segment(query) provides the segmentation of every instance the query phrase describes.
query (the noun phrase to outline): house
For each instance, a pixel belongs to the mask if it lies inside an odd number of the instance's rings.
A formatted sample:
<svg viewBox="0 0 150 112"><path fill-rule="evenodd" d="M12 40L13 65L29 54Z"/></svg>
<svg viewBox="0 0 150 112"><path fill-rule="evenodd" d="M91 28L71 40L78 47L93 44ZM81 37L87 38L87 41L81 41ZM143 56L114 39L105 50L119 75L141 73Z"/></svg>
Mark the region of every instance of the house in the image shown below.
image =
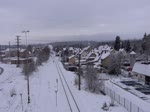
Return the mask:
<svg viewBox="0 0 150 112"><path fill-rule="evenodd" d="M19 64L23 64L30 63L34 60L30 57L31 58L19 58ZM16 57L11 57L10 59L10 63L13 64L18 64L18 58Z"/></svg>
<svg viewBox="0 0 150 112"><path fill-rule="evenodd" d="M29 58L31 56L31 52L30 51L25 49L22 49L18 52L20 52L20 57L25 58L28 56Z"/></svg>
<svg viewBox="0 0 150 112"><path fill-rule="evenodd" d="M7 48L9 49L4 50L3 53L4 57L1 61L4 63L18 64L18 49L17 48L11 49ZM22 64L26 64L27 62L30 63L32 61L31 54L28 50L24 49L19 49L19 63ZM28 59L25 57L28 56Z"/></svg>
<svg viewBox="0 0 150 112"><path fill-rule="evenodd" d="M62 55L62 59L65 63L66 62L69 56L69 53L68 48L63 48Z"/></svg>
<svg viewBox="0 0 150 112"><path fill-rule="evenodd" d="M100 47L98 49L100 54L105 53L106 53L112 50L112 48L110 46L106 45L102 46L98 46Z"/></svg>
<svg viewBox="0 0 150 112"><path fill-rule="evenodd" d="M38 56L38 54L43 50L40 48L33 48L32 55L34 56Z"/></svg>
<svg viewBox="0 0 150 112"><path fill-rule="evenodd" d="M107 53L103 53L101 56L101 62L103 67L105 68L109 68L109 67L111 64L111 52L105 52Z"/></svg>
<svg viewBox="0 0 150 112"><path fill-rule="evenodd" d="M94 52L91 52L87 55L86 60L87 61L91 61L95 59L98 54Z"/></svg>
<svg viewBox="0 0 150 112"><path fill-rule="evenodd" d="M75 55L71 55L73 56L68 57L68 63L71 64L75 64Z"/></svg>
<svg viewBox="0 0 150 112"><path fill-rule="evenodd" d="M68 51L71 56L74 52L74 48L73 47L69 47Z"/></svg>
<svg viewBox="0 0 150 112"><path fill-rule="evenodd" d="M90 46L86 46L88 47L83 48L81 52L80 51L81 57L81 59L86 59L86 56L92 51L92 47Z"/></svg>
<svg viewBox="0 0 150 112"><path fill-rule="evenodd" d="M7 48L7 49L3 51L6 57L13 57L17 56L17 49L15 49Z"/></svg>
<svg viewBox="0 0 150 112"><path fill-rule="evenodd" d="M130 63L131 67L133 67L136 61L136 54L133 50L130 54Z"/></svg>
<svg viewBox="0 0 150 112"><path fill-rule="evenodd" d="M146 84L150 84L150 62L136 62L133 67L132 74L133 72L133 77L134 77L141 81L145 82Z"/></svg>
<svg viewBox="0 0 150 112"><path fill-rule="evenodd" d="M88 53L84 50L83 49L80 53L82 59L86 59L86 57Z"/></svg>

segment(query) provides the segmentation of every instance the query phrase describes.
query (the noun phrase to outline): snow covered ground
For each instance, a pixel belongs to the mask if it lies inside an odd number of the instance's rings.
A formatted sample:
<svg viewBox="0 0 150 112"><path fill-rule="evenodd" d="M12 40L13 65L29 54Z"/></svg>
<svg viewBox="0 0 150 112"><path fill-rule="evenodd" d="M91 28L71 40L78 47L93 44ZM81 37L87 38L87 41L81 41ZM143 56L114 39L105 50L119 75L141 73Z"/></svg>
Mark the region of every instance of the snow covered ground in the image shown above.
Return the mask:
<svg viewBox="0 0 150 112"><path fill-rule="evenodd" d="M68 103L59 75L56 66L55 62L59 62L58 63L66 79L75 99L78 106L80 110L80 112L101 112L105 111L101 109L104 103L110 103L110 98L101 94L94 94L84 90L83 87L81 91L78 91L78 88L74 85L74 81L75 75L73 72L66 71L60 61L56 58L55 57L55 61L51 58L48 62L39 67L37 71L30 77L30 91L31 103L27 105L27 82L25 78L21 72L21 68L16 68L14 65L0 64L0 67L4 68L4 72L0 77L0 112L53 112L71 112ZM129 112L124 108L122 107L118 104L117 103L115 107L110 107L108 112ZM65 85L65 81L63 81L69 100L71 103L71 107L73 108L72 112L77 112L77 108L75 111L75 104L73 104L73 100L70 94L70 97L69 94L69 90L67 90L67 86ZM56 103L56 95L57 85L56 81L58 78L58 87L57 102L57 106ZM12 97L11 98L10 93L14 90L16 94ZM22 94L22 102L21 99L21 95L19 94Z"/></svg>
<svg viewBox="0 0 150 112"><path fill-rule="evenodd" d="M146 95L144 95L136 91L133 91L131 88L132 87L127 87L126 85L119 83L121 81L119 79L115 80L117 79L114 79L110 81L107 81L107 83L105 83L105 90L108 95L112 97L118 102L125 107L131 112L149 112L150 107L150 103L145 100L143 100L143 99L138 96L140 96L144 98L145 97L146 99ZM124 90L126 89L130 89L132 90ZM119 82L117 82L118 80ZM132 93L133 92L135 93Z"/></svg>

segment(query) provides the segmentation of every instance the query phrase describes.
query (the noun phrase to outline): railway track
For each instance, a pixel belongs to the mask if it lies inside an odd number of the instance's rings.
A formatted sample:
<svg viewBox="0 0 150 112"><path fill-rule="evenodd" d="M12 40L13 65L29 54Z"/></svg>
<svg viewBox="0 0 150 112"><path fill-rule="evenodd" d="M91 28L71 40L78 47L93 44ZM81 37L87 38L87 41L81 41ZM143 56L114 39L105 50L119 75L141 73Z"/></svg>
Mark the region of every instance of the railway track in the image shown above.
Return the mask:
<svg viewBox="0 0 150 112"><path fill-rule="evenodd" d="M53 58L53 62L55 63L58 73L62 86L67 100L70 111L71 112L81 112L78 105L72 92L64 75L56 59Z"/></svg>

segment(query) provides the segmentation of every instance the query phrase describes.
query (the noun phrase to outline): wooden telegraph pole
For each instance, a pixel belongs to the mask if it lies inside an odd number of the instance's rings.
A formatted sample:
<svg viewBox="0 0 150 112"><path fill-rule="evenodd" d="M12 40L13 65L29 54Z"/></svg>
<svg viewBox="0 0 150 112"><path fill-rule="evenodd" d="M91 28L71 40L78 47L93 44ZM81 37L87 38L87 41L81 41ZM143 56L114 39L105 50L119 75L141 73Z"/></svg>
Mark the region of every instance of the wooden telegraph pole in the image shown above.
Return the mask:
<svg viewBox="0 0 150 112"><path fill-rule="evenodd" d="M80 64L81 54L79 52L79 74L78 75L79 79L79 83L78 87L79 86L78 88L80 91L81 87L81 75L80 77L81 73Z"/></svg>

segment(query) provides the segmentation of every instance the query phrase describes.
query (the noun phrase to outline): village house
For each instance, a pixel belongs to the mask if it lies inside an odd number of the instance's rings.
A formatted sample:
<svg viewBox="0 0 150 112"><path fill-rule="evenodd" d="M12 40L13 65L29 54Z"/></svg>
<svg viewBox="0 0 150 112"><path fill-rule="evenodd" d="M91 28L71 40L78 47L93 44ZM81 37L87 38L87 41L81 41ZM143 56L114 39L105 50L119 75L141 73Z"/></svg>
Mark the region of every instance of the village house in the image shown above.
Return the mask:
<svg viewBox="0 0 150 112"><path fill-rule="evenodd" d="M101 55L101 63L104 68L109 68L111 64L112 55L111 54L115 52L114 49L113 49L109 46L107 45L103 45L105 46L100 46L99 48L99 52Z"/></svg>
<svg viewBox="0 0 150 112"><path fill-rule="evenodd" d="M7 49L3 51L5 56L8 57L13 57L17 56L17 49L11 49L7 48Z"/></svg>
<svg viewBox="0 0 150 112"><path fill-rule="evenodd" d="M86 59L87 55L92 51L92 47L90 46L86 46L88 47L83 48L81 52L80 51L81 57L81 59Z"/></svg>
<svg viewBox="0 0 150 112"><path fill-rule="evenodd" d="M73 55L74 53L74 48L73 47L69 47L68 51L69 53L69 55Z"/></svg>
<svg viewBox="0 0 150 112"><path fill-rule="evenodd" d="M73 56L68 57L68 63L72 65L73 64L75 64L75 55L71 55Z"/></svg>
<svg viewBox="0 0 150 112"><path fill-rule="evenodd" d="M87 61L91 61L95 59L98 54L99 53L91 52L87 55L86 60Z"/></svg>
<svg viewBox="0 0 150 112"><path fill-rule="evenodd" d="M34 56L38 56L38 54L43 50L40 48L33 48L32 55Z"/></svg>
<svg viewBox="0 0 150 112"><path fill-rule="evenodd" d="M103 53L101 57L101 62L103 67L105 68L109 68L109 67L111 64L111 53L109 52L105 53Z"/></svg>
<svg viewBox="0 0 150 112"><path fill-rule="evenodd" d="M5 63L17 64L18 62L18 52L16 48L14 49L9 49L9 48L3 51L4 58L1 60L4 64ZM28 50L24 49L20 49L19 52L19 62L20 64L24 64L28 62L29 63L32 61L31 54ZM26 58L28 55L28 59Z"/></svg>
<svg viewBox="0 0 150 112"><path fill-rule="evenodd" d="M24 58L29 57L31 56L31 52L30 51L25 49L22 49L18 52L20 52L20 57Z"/></svg>
<svg viewBox="0 0 150 112"><path fill-rule="evenodd" d="M98 49L100 54L110 52L112 49L110 46L106 45L102 46L98 46L100 47Z"/></svg>
<svg viewBox="0 0 150 112"><path fill-rule="evenodd" d="M19 64L23 64L30 63L34 60L30 57L31 58L19 58ZM12 64L18 64L18 58L17 57L14 57L10 58L11 65Z"/></svg>
<svg viewBox="0 0 150 112"><path fill-rule="evenodd" d="M146 84L150 84L150 62L136 62L133 67L132 73L134 78L136 78L141 81L145 82Z"/></svg>

